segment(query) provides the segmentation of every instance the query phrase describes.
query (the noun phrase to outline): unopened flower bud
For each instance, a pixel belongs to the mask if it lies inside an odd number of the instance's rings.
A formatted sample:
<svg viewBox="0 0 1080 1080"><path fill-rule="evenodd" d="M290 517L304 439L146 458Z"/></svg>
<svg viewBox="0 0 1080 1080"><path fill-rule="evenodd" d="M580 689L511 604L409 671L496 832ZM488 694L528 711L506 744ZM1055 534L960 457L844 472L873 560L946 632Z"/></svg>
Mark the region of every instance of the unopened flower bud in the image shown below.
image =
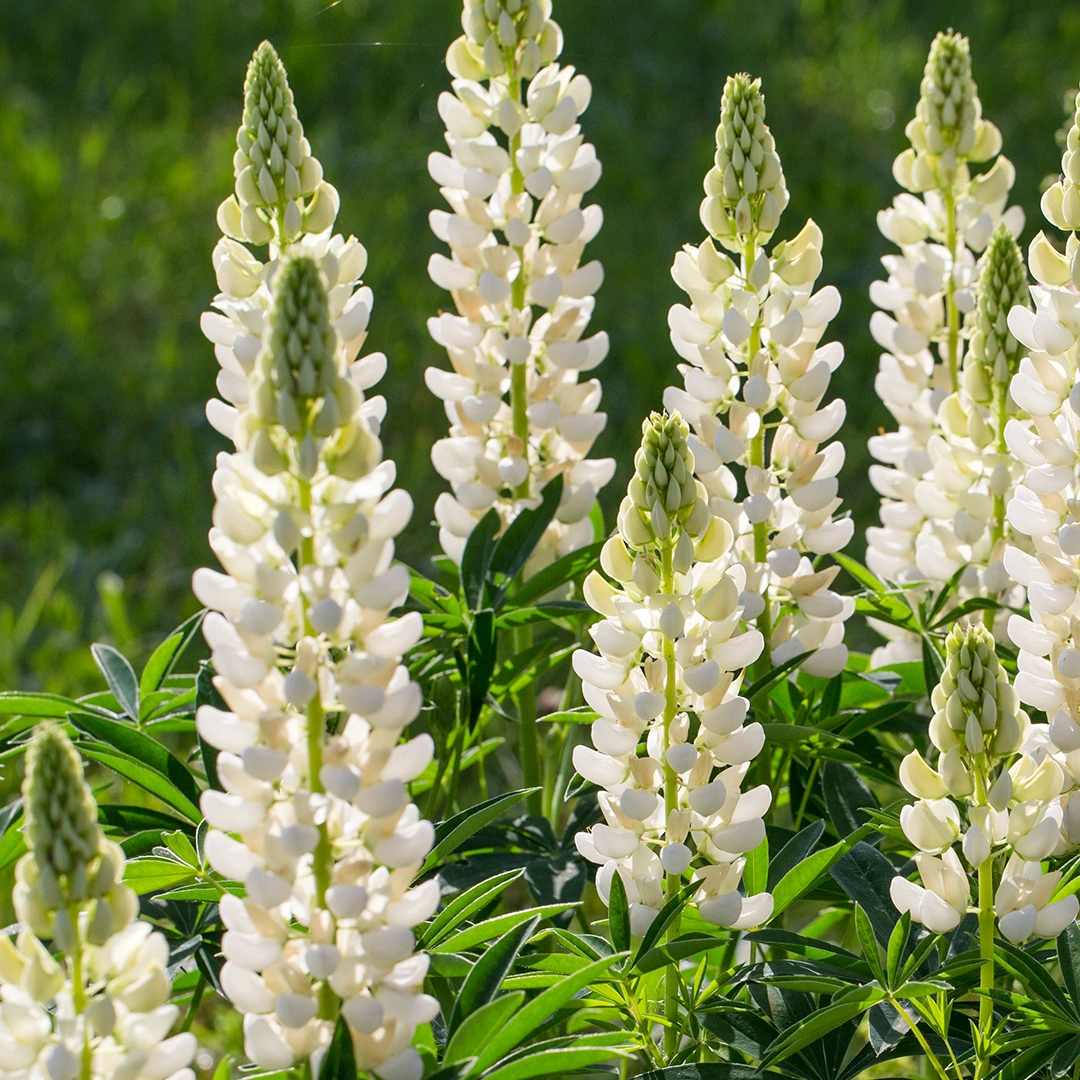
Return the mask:
<svg viewBox="0 0 1080 1080"><path fill-rule="evenodd" d="M30 853L42 878L48 876L57 883L65 902L85 896L87 885L87 866L98 854L102 844L102 835L96 819L96 804L84 778L81 759L63 730L53 725L44 725L38 730L27 753L26 777L23 788L26 810L25 834Z"/></svg>

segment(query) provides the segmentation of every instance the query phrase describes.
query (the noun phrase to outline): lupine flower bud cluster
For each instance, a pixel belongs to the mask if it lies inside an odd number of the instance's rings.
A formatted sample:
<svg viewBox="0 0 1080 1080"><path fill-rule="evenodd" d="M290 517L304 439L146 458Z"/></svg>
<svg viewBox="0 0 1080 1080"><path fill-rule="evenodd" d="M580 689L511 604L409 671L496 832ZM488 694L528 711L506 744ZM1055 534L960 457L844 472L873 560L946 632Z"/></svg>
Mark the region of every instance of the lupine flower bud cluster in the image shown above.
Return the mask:
<svg viewBox="0 0 1080 1080"><path fill-rule="evenodd" d="M1016 687L1022 701L1046 713L1050 720L1038 752L1052 755L1065 774L1065 835L1073 846L1080 842L1080 663L1080 493L1074 465L1080 444L1080 299L1074 286L1070 259L1077 249L1077 235L1069 234L1065 255L1058 252L1042 232L1029 245L1028 266L1038 284L1031 288L1035 312L1016 306L1009 314L1009 327L1024 346L1024 354L1010 388L1013 398L1032 416L1030 427L1011 421L1006 434L1011 451L1027 469L1009 504L1008 517L1015 531L1031 538L1032 553L1010 549L1005 558L1011 574L1026 589L1031 618L1012 615L1007 630L1019 652ZM1066 160L1080 139L1077 120L1068 133ZM1052 225L1066 219L1056 215L1054 200L1043 200Z"/></svg>
<svg viewBox="0 0 1080 1080"><path fill-rule="evenodd" d="M213 344L221 370L216 384L222 400L212 398L207 407L208 421L224 436L244 442L256 437L260 422L271 422L279 399L265 371L252 381L276 287L274 281L285 253L302 252L316 261L329 291L329 317L343 344L349 378L361 396L385 374L386 360L380 353L356 360L365 338L373 298L370 289L358 285L367 263L366 249L354 238L330 234L338 209L338 193L321 178L322 170L303 135L283 65L271 45L264 41L249 65L246 87L244 120L238 133L237 169L240 176L255 166L241 165L259 144L259 131L285 131L289 147L295 141L304 157L297 168L287 161L283 175L292 176L288 169L299 168L301 174L320 177L309 207L302 211L303 197L287 199L275 207L247 201L240 194L231 197L220 207L217 220L224 234L213 252L213 263L220 291L213 301L214 311L202 315L202 331ZM386 403L378 396L364 404L364 414L369 423L381 421ZM261 261L245 244L270 245L268 261ZM257 436L257 451L274 459L264 436ZM350 415L349 400L337 403L340 415ZM259 166L274 178L273 162ZM277 111L274 119L259 103ZM281 405L288 408L292 392Z"/></svg>
<svg viewBox="0 0 1080 1080"><path fill-rule="evenodd" d="M1013 943L1035 935L1055 938L1076 916L1080 907L1075 895L1052 899L1062 873L1044 873L1040 862L1067 849L1062 794L1065 784L1064 770L1052 755L1028 753L1039 741L997 657L992 633L981 625L956 626L946 640L946 668L930 699L935 711L928 732L939 757L935 769L915 750L903 760L899 775L904 788L919 801L902 809L901 826L909 841L919 850L915 860L923 885L897 875L890 889L896 907L938 934L956 928L970 907L970 880L953 846L960 839L964 861L975 870L998 855L1007 858L993 902L1000 933Z"/></svg>
<svg viewBox="0 0 1080 1080"><path fill-rule="evenodd" d="M545 484L559 474L565 480L561 506L525 570L526 574L594 539L593 511L597 492L613 477L614 460L586 458L606 423L598 380L580 376L597 368L609 351L606 332L585 336L603 274L599 261L582 262L584 247L602 227L600 207L580 205L602 173L593 147L584 141L578 119L589 103L592 89L586 77L554 62L563 41L547 0L467 0L463 16L464 35L451 46L447 58L454 90L439 97L449 154L432 153L428 167L450 209L431 213L432 230L450 249L450 256L433 254L428 265L433 281L450 292L457 310L428 320L433 339L447 349L452 370L428 368L426 384L445 404L451 433L431 450L435 469L454 489L440 496L435 507L443 551L457 562L476 523L494 505L506 524L524 507L535 505Z"/></svg>
<svg viewBox="0 0 1080 1080"><path fill-rule="evenodd" d="M741 929L762 923L772 912L772 897L766 893L744 898L738 891L747 853L760 844L772 793L765 784L744 792L740 787L765 738L760 723L744 724L749 702L739 695L743 669L758 657L764 644L758 630L740 632L744 570L728 558L733 536L726 520L708 514L705 487L697 480L685 422L676 414L653 415L645 422L634 474L619 513L619 528L602 549L601 564L607 578L594 571L585 582L585 599L604 618L590 630L600 655L579 649L572 658L587 702L599 715L592 727L592 747L576 746L573 759L579 775L598 785L604 822L575 837L579 852L599 867L595 885L606 904L614 875L619 873L629 902L632 933L643 934L664 902L666 883L680 882L689 868L700 887L693 898L701 917L712 923Z"/></svg>
<svg viewBox="0 0 1080 1080"><path fill-rule="evenodd" d="M393 562L395 538L411 516L411 499L394 489L394 463L383 460L377 430L382 411L362 393L382 373L383 359L354 361L357 339L344 340L339 306L363 263L359 244L295 241L262 281L266 313L248 327L262 332L243 373L242 408L229 426L237 450L219 455L211 544L225 571L197 570L192 587L211 612L203 623L225 709L202 706L196 720L202 738L220 751L215 767L223 789L204 792L201 806L209 824L206 855L216 872L244 883L245 897L223 897L223 988L244 1016L245 1051L262 1069L286 1069L308 1057L317 1066L340 1012L350 1027L358 1066L383 1080L419 1080L423 1063L411 1044L416 1027L432 1019L438 1004L421 992L428 957L416 953L412 927L430 916L439 901L437 884L410 885L433 842L433 829L409 800L406 784L426 768L434 749L429 735L401 743L404 728L418 715L421 693L401 661L423 629L418 614L388 618L408 593L408 572Z"/></svg>
<svg viewBox="0 0 1080 1080"><path fill-rule="evenodd" d="M164 937L138 918L138 899L122 881L125 859L120 847L104 838L96 820L96 806L84 778L80 758L62 730L48 724L39 729L29 747L24 791L28 853L17 864L13 901L21 928L16 938L0 937L0 1044L4 1049L0 1075L48 1080L74 1080L78 1077L123 1077L132 1080L195 1080L190 1064L198 1045L189 1032L167 1037L180 1011L170 1002L169 949Z"/></svg>
<svg viewBox="0 0 1080 1080"><path fill-rule="evenodd" d="M1011 584L1001 558L1010 532L1000 512L1015 485L1015 468L1001 438L1001 417L1013 418L1019 410L993 378L1011 370L1016 354L1000 315L1021 288L1009 239L1019 234L1024 220L1020 207L1005 208L1016 171L999 152L1001 141L996 128L984 118L971 73L968 40L951 33L938 35L931 49L916 116L905 130L912 145L897 158L892 172L906 192L878 216L879 229L901 252L882 258L888 277L871 285L871 298L880 310L871 318L871 332L883 351L874 388L897 423L897 430L870 438L871 483L882 497L881 526L868 529L867 565L881 578L904 585L925 581L937 589L963 568L958 599L978 595L1006 598ZM918 641L893 627L876 627L892 642L874 655L875 665L917 657ZM968 165L996 158L991 168L973 177ZM978 308L983 283L994 290Z"/></svg>
<svg viewBox="0 0 1080 1080"><path fill-rule="evenodd" d="M237 149L234 155L235 193L222 203L218 212L218 223L225 235L261 246L275 240L280 247L295 240L302 232L319 233L332 226L340 202L336 190L323 180L322 166L313 155L300 123L283 65L272 45L265 41L256 50L245 80L243 120L237 134Z"/></svg>
<svg viewBox="0 0 1080 1080"><path fill-rule="evenodd" d="M814 568L815 557L842 549L853 536L853 522L839 516L838 473L844 461L844 445L830 441L842 425L846 408L839 398L822 407L832 375L844 357L840 343L819 344L839 305L839 294L833 286L813 290L821 266L822 233L811 220L794 238L764 251L788 198L772 136L764 122L765 106L759 80L739 75L729 78L724 91L714 167L707 176L700 218L712 236L696 248L688 245L676 256L672 275L690 298L690 306L675 305L668 314L672 341L682 360L683 388L669 387L663 398L668 409L682 413L693 428L691 444L712 512L727 520L735 536L729 560L741 566L746 585L739 599L746 620L763 631L774 663L813 651L802 667L811 674L831 677L845 666L844 623L854 610L852 601L830 589L839 567ZM713 241L742 258L738 265ZM731 466L745 471L741 485Z"/></svg>

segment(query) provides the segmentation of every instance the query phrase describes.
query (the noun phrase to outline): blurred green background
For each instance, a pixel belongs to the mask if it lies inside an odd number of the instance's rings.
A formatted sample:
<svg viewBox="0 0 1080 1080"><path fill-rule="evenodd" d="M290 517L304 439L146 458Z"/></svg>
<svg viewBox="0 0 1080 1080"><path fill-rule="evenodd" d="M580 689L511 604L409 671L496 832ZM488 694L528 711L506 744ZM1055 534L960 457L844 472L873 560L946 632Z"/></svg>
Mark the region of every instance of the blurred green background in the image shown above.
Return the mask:
<svg viewBox="0 0 1080 1080"><path fill-rule="evenodd" d="M456 0L0 0L0 577L0 684L78 692L98 683L85 643L109 639L136 657L196 606L189 592L190 571L207 560L213 459L224 443L203 418L218 367L197 323L216 289L210 263L217 203L232 189L231 156L246 62L261 38L270 37L283 55L312 146L343 198L339 227L365 242L376 303L367 348L388 353L386 446L418 508L400 554L413 562L434 551L431 506L441 487L427 455L446 425L441 408L422 383L424 367L445 362L424 323L447 299L425 274L434 241L425 219L440 198L424 167L428 152L443 146L435 98L450 82L442 62L447 44L460 32ZM724 77L742 68L763 76L769 115L792 195L777 237L792 235L811 214L825 231L825 281L838 285L845 303L832 328L848 355L832 387L849 401L843 493L861 529L875 520L875 499L866 482L866 437L888 420L872 389L879 351L869 336L867 288L887 247L874 216L897 192L889 170L914 107L925 54L935 31L952 26L969 35L985 114L999 125L1018 174L1014 195L1028 213L1024 244L1039 226L1039 185L1057 166L1064 97L1080 76L1080 5L1046 0L555 0L567 41L563 59L591 77L595 96L583 124L605 167L593 197L605 210L605 226L590 250L607 268L593 325L611 333L612 354L600 371L610 423L595 452L617 456L621 470L604 495L609 516L625 483L642 417L676 376L665 313L682 296L667 272L678 246L703 236L697 213Z"/></svg>

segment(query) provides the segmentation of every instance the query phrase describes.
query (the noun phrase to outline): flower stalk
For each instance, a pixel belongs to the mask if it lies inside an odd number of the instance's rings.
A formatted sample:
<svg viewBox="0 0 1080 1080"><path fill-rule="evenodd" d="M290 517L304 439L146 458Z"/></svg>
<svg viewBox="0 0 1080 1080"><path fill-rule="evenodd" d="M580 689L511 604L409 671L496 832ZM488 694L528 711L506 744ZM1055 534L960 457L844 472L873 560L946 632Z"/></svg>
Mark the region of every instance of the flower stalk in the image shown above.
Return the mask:
<svg viewBox="0 0 1080 1080"><path fill-rule="evenodd" d="M810 674L831 678L845 666L844 626L854 603L831 590L838 567L814 568L817 557L842 549L854 533L851 520L840 517L837 474L843 461L843 445L830 442L844 418L843 401L820 405L843 354L839 344L818 346L825 329L839 306L839 294L831 287L812 291L821 267L821 233L811 221L794 239L766 249L789 198L774 140L765 122L765 104L759 81L741 73L728 79L723 94L714 165L706 177L701 219L710 235L699 247L687 246L677 255L672 273L691 303L672 307L668 319L685 386L666 390L665 406L686 416L693 430L691 446L713 511L727 520L735 536L729 559L743 567L747 587L740 599L746 623L760 632L765 643L757 673L809 652L802 666Z"/></svg>
<svg viewBox="0 0 1080 1080"><path fill-rule="evenodd" d="M897 422L897 430L870 438L871 482L882 497L881 526L868 529L867 565L880 579L905 585L925 582L932 593L963 571L953 604L978 595L1011 603L1015 589L1002 562L1009 531L1000 512L1019 476L1010 454L1000 451L1001 415L1019 412L1005 394L1010 374L988 365L979 350L1009 350L1007 324L996 316L1002 302L1012 306L1025 284L1001 275L1024 220L1020 207L1005 209L1016 171L1000 152L1000 133L982 114L967 39L952 32L935 37L926 65L916 115L904 129L911 145L895 160L892 173L905 192L877 216L879 228L901 251L883 258L888 280L873 283L870 297L877 307L870 329L884 351L874 388ZM874 622L890 643L874 653L873 666L918 658L922 646L915 634ZM992 161L991 167L977 176L970 167ZM996 625L999 637L1004 634L1004 618Z"/></svg>
<svg viewBox="0 0 1080 1080"><path fill-rule="evenodd" d="M760 723L744 724L749 703L738 694L744 669L758 657L763 644L758 630L740 632L743 570L727 561L733 535L727 521L709 514L704 487L697 477L687 424L676 414L653 414L643 425L643 440L635 458L635 471L619 513L619 531L606 543L600 559L606 577L595 571L585 580L586 601L605 618L590 631L601 655L579 650L573 660L586 701L599 715L592 727L592 746L576 746L572 758L579 775L597 784L604 823L576 835L577 850L598 867L596 882L601 899L607 904L614 875L618 873L629 903L631 934L644 934L666 900L682 889L688 870L699 885L693 900L702 919L739 930L765 921L773 903L767 893L745 898L738 891L747 853L761 842L771 792L765 785L743 793L740 786L765 739ZM666 1052L669 1059L677 1047L680 976L674 964L665 977ZM678 935L677 922L667 934Z"/></svg>
<svg viewBox="0 0 1080 1080"><path fill-rule="evenodd" d="M433 842L434 830L409 799L406 784L426 768L434 750L429 735L402 742L403 729L419 714L420 694L401 661L423 630L419 615L389 618L408 592L408 572L393 562L393 542L411 516L411 499L393 488L395 471L377 439L386 402L363 395L381 376L387 363L379 353L358 359L373 299L359 281L367 256L357 240L330 234L335 215L294 200L286 168L284 214L260 180L265 206L237 179L241 221L264 221L272 259L264 265L235 240L223 239L214 258L222 291L203 326L218 346L224 402L212 402L207 412L236 449L219 457L211 544L225 571L197 570L193 590L211 611L203 624L225 710L202 705L195 720L204 740L219 750L218 771L224 789L203 792L202 810L211 828L204 847L212 869L245 884L245 898L223 895L220 908L224 925L222 987L244 1017L245 1052L261 1068L281 1071L305 1060L316 1073L340 1015L351 1033L357 1067L383 1080L419 1080L424 1068L412 1035L438 1008L422 990L428 957L415 951L413 928L439 904L438 884L410 885ZM267 45L252 60L239 147L254 155L249 111L258 108L261 140L268 103L280 113L276 131L299 131L283 67Z"/></svg>

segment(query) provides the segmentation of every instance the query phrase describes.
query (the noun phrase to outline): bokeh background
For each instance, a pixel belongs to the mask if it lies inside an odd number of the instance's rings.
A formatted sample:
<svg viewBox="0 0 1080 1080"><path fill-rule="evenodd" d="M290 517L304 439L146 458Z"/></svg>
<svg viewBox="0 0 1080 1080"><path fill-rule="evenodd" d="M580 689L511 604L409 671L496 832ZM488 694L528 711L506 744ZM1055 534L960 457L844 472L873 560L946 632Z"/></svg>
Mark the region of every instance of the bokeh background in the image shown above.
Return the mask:
<svg viewBox="0 0 1080 1080"><path fill-rule="evenodd" d="M203 418L218 366L197 325L215 290L210 261L217 203L232 189L231 157L246 62L261 38L270 37L283 56L312 147L343 196L339 227L365 242L376 303L367 348L390 356L385 444L418 508L401 556L419 562L436 548L430 510L442 484L429 465L429 448L445 429L445 415L423 384L424 367L445 362L424 324L447 299L427 278L425 263L437 244L427 226L427 211L441 202L424 164L443 139L435 98L450 82L442 63L447 44L460 32L457 0L0 0L0 685L77 692L98 685L86 642L109 639L137 659L196 606L189 591L191 569L207 561L213 458L225 444ZM593 324L611 333L612 354L600 371L610 423L595 452L617 456L621 470L604 495L609 518L626 481L642 418L676 376L665 313L682 296L668 273L676 249L703 236L697 213L724 77L741 68L761 75L792 198L777 237L792 235L812 215L826 234L824 281L838 285L845 302L832 328L848 355L832 387L849 402L842 492L859 525L854 553L877 510L866 477L866 438L889 419L872 391L879 351L870 337L868 288L887 249L874 217L897 193L890 169L915 106L925 54L935 31L953 26L969 35L985 114L999 125L1018 176L1013 196L1028 211L1023 243L1039 228L1038 193L1058 162L1066 95L1080 77L1080 4L1067 0L555 0L566 43L563 59L591 77L595 95L582 123L605 167L593 196L605 208L605 227L589 250L607 269Z"/></svg>

